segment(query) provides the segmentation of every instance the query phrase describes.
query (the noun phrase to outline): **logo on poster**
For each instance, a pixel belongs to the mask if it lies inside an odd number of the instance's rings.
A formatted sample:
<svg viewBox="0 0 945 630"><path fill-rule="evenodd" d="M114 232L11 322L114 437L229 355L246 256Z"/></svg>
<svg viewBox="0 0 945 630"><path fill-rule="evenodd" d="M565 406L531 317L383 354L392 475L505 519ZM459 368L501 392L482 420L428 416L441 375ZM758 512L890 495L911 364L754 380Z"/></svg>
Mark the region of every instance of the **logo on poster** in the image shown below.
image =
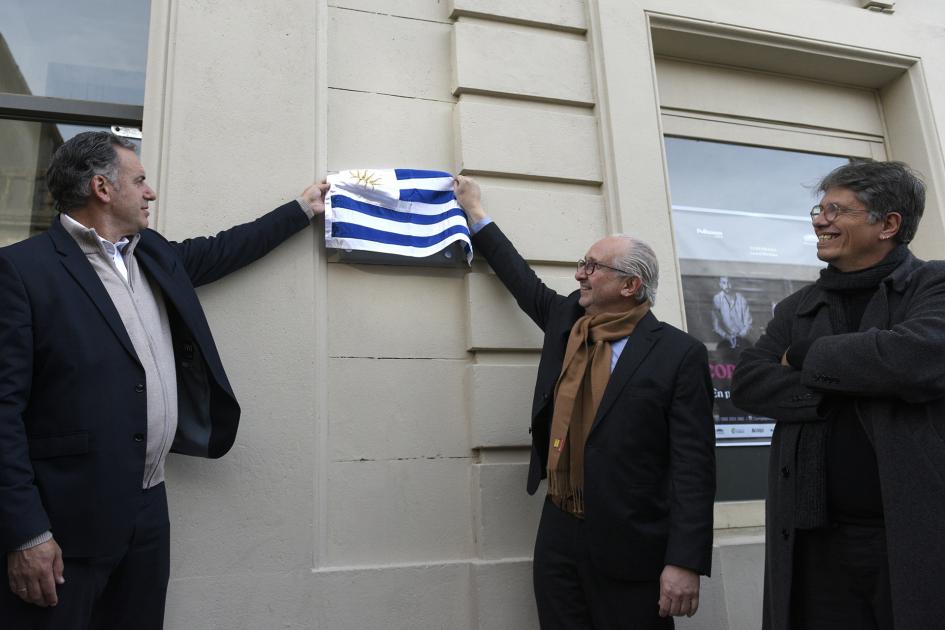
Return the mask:
<svg viewBox="0 0 945 630"><path fill-rule="evenodd" d="M712 230L704 228L697 228L696 233L701 236L706 236L711 238L720 239L724 239L724 232L717 230Z"/></svg>

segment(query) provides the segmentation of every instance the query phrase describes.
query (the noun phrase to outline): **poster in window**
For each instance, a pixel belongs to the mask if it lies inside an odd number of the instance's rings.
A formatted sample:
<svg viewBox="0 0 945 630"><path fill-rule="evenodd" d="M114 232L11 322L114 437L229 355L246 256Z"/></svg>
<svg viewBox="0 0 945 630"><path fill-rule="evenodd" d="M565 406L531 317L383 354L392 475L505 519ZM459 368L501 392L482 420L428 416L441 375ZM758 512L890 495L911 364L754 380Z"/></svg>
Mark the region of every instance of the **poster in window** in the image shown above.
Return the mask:
<svg viewBox="0 0 945 630"><path fill-rule="evenodd" d="M716 440L722 446L769 443L775 420L750 414L737 408L731 400L731 378L741 353L756 343L773 315L774 308L779 301L815 280L821 264L815 256L816 244L808 220L787 216L739 212L689 207L673 207L680 255L683 293L688 331L707 346L715 399Z"/></svg>
<svg viewBox="0 0 945 630"><path fill-rule="evenodd" d="M688 332L703 341L708 351L715 398L716 437L718 446L769 444L775 422L770 418L754 416L737 408L731 401L731 377L742 351L754 345L763 333L778 302L816 279L823 264L817 257L817 241L810 224L809 209L817 199L817 184L826 173L849 161L848 157L679 137L665 137L677 253L679 261Z"/></svg>

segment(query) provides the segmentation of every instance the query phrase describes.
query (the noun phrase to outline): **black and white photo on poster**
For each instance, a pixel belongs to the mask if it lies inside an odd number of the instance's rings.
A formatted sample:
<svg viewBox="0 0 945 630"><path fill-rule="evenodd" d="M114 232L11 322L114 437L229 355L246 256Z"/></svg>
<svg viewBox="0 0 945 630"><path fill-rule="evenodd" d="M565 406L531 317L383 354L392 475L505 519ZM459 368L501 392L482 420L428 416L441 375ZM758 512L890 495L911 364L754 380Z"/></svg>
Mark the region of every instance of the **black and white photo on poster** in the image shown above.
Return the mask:
<svg viewBox="0 0 945 630"><path fill-rule="evenodd" d="M755 343L772 317L775 305L783 298L810 283L810 280L793 280L781 278L764 278L713 274L709 275L682 275L682 282L688 332L706 344L709 356L709 366L714 388L715 404L716 435L719 443L749 440L755 443L769 441L773 429L773 419L749 415L735 407L731 401L731 378L740 353Z"/></svg>

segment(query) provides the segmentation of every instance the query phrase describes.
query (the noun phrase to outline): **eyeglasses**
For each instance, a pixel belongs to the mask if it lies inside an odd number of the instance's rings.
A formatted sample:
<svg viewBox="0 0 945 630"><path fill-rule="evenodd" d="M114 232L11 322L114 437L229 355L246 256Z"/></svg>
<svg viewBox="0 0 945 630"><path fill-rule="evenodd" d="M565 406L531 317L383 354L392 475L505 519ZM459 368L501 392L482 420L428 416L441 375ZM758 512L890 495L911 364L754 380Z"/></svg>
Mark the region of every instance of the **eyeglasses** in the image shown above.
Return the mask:
<svg viewBox="0 0 945 630"><path fill-rule="evenodd" d="M582 259L577 262L577 271L581 271L583 269L585 274L588 276L592 275L596 271L598 267L601 267L615 271L622 274L626 274L627 272L617 268L602 264L596 261L589 261Z"/></svg>
<svg viewBox="0 0 945 630"><path fill-rule="evenodd" d="M851 214L863 212L869 212L866 210L854 209L841 206L835 203L830 203L825 206L815 204L810 211L810 215L812 220L818 216L823 216L827 222L832 223L842 214Z"/></svg>

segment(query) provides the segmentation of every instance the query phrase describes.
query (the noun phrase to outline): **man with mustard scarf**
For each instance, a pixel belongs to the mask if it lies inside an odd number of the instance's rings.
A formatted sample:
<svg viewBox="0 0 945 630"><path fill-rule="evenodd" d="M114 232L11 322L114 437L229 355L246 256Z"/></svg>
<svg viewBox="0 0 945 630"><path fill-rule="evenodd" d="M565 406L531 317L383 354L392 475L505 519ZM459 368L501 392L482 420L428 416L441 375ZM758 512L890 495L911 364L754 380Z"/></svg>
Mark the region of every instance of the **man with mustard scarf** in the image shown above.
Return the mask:
<svg viewBox="0 0 945 630"><path fill-rule="evenodd" d="M710 573L715 483L713 393L704 344L658 319L650 312L658 282L658 264L652 248L628 236L610 236L592 245L574 273L580 289L564 297L545 286L482 208L479 185L469 177L457 176L454 187L458 202L468 215L476 251L485 257L519 305L545 333L531 419L532 449L527 490L533 495L543 477L548 479L546 500L539 525L534 558L534 588L542 630L637 630L673 627L673 616L694 614L698 608L699 576Z"/></svg>

